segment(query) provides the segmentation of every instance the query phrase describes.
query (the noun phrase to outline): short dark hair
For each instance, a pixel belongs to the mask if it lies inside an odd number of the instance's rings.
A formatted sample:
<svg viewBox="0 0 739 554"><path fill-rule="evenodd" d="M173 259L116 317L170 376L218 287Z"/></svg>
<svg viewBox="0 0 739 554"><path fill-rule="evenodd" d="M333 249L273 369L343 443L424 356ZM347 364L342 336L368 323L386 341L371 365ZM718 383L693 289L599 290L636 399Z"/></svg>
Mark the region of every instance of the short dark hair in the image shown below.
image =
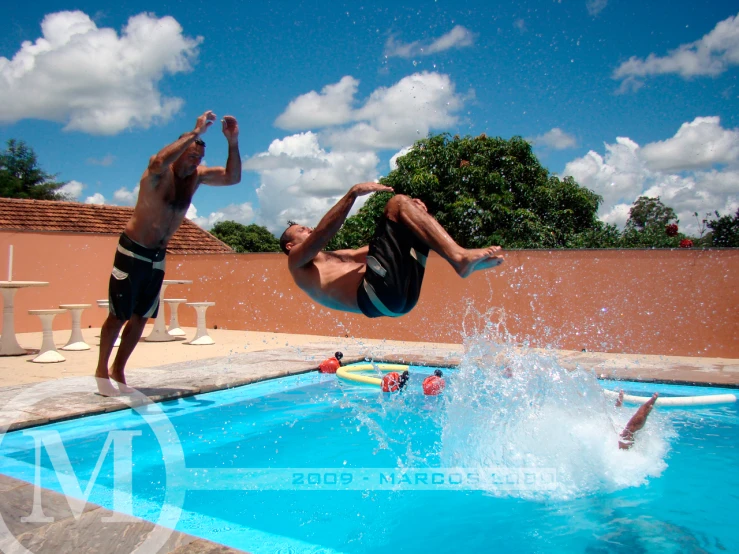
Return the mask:
<svg viewBox="0 0 739 554"><path fill-rule="evenodd" d="M206 144L203 140L198 137L198 138L195 139L194 144L201 146L204 148L205 148ZM178 140L189 134L190 133L182 133L178 138Z"/></svg>
<svg viewBox="0 0 739 554"><path fill-rule="evenodd" d="M292 240L292 236L288 231L294 226L299 224L293 221L288 221L288 226L283 233L280 238L279 242L281 250L286 254L289 255L289 251L286 244Z"/></svg>

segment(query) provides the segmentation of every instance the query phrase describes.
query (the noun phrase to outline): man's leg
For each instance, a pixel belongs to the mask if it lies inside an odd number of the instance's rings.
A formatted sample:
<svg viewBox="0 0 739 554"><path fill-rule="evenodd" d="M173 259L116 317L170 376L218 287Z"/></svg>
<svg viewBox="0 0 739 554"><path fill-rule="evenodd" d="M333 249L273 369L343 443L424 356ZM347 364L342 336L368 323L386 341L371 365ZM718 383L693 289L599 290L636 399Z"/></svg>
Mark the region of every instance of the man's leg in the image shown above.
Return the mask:
<svg viewBox="0 0 739 554"><path fill-rule="evenodd" d="M121 392L134 392L131 388L126 385L125 373L125 366L130 356L138 343L148 319L137 314L133 314L131 318L124 328L121 338L121 342L111 368L110 376L118 385Z"/></svg>
<svg viewBox="0 0 739 554"><path fill-rule="evenodd" d="M106 396L118 396L119 392L110 381L108 370L108 363L115 341L118 336L124 321L118 319L110 312L101 329L99 359L95 374L98 390L101 395Z"/></svg>
<svg viewBox="0 0 739 554"><path fill-rule="evenodd" d="M621 438L619 441L619 449L630 449L634 441L634 435L638 430L642 429L658 397L658 393L654 393L652 397L639 408L626 425L621 434Z"/></svg>
<svg viewBox="0 0 739 554"><path fill-rule="evenodd" d="M450 263L461 277L466 277L475 271L495 267L503 262L503 256L499 254L501 247L494 246L478 249L465 249L458 245L432 215L428 214L423 203L404 195L396 195L386 204L385 215L388 219L405 226L421 240Z"/></svg>

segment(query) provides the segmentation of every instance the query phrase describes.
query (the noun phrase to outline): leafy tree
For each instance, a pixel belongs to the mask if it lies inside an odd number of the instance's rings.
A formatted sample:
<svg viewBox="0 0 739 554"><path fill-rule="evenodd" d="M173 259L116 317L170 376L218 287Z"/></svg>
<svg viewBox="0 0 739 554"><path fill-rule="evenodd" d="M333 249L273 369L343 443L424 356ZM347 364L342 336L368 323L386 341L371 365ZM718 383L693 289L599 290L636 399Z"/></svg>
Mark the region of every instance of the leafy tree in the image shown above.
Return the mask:
<svg viewBox="0 0 739 554"><path fill-rule="evenodd" d="M278 239L265 227L254 224L244 225L234 221L223 221L215 224L211 230L211 234L230 246L235 251L239 253L252 252L276 252L280 250Z"/></svg>
<svg viewBox="0 0 739 554"><path fill-rule="evenodd" d="M677 232L677 223L679 222L673 209L663 204L659 197L655 198L641 196L634 203L629 213L629 217L621 238L621 246L628 248L674 248L679 246L681 240L686 236ZM669 227L673 227L674 231L670 233Z"/></svg>
<svg viewBox="0 0 739 554"><path fill-rule="evenodd" d="M421 199L440 223L461 246L469 248L495 244L510 248L562 248L574 243L597 244L598 231L606 230L596 217L601 198L590 190L580 186L571 178L560 179L552 175L540 164L528 142L517 136L509 140L481 136L463 138L441 134L418 141L408 153L397 160L397 168L381 180L382 184L393 187L395 192ZM330 246L335 248L358 247L367 243L389 195L375 193L357 214L349 218ZM605 235L614 234L611 228Z"/></svg>
<svg viewBox="0 0 739 554"><path fill-rule="evenodd" d="M717 247L739 247L739 208L733 217L729 215L721 216L718 211L715 212L716 218L708 221L707 226L711 231L710 235L711 239L711 245Z"/></svg>
<svg viewBox="0 0 739 554"><path fill-rule="evenodd" d="M0 153L0 197L49 200L67 200L66 196L58 190L66 183L54 181L55 176L45 172L39 167L37 157L33 149L24 142L11 139L7 141L7 148Z"/></svg>

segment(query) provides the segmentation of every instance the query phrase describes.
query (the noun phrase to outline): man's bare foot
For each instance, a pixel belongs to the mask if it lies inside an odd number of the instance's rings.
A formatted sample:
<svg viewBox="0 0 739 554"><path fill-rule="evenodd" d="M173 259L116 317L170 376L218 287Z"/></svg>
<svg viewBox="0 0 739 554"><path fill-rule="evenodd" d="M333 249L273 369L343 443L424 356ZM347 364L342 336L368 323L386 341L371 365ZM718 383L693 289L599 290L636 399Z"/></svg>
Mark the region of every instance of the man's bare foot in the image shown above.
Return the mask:
<svg viewBox="0 0 739 554"><path fill-rule="evenodd" d="M503 256L499 254L502 248L495 246L491 246L486 248L466 250L462 261L457 264L456 268L457 272L461 277L465 278L472 274L473 272L492 268L502 264L504 260Z"/></svg>
<svg viewBox="0 0 739 554"><path fill-rule="evenodd" d="M105 378L95 377L99 395L107 397L115 397L120 395L119 391L111 382L110 378Z"/></svg>
<svg viewBox="0 0 739 554"><path fill-rule="evenodd" d="M620 390L615 405L615 407L622 407L623 403L624 394L623 390Z"/></svg>
<svg viewBox="0 0 739 554"><path fill-rule="evenodd" d="M621 439L619 442L619 449L629 449L633 445L634 439L634 434L641 429L642 429L658 397L658 393L654 393L650 399L641 406L628 422L621 434Z"/></svg>

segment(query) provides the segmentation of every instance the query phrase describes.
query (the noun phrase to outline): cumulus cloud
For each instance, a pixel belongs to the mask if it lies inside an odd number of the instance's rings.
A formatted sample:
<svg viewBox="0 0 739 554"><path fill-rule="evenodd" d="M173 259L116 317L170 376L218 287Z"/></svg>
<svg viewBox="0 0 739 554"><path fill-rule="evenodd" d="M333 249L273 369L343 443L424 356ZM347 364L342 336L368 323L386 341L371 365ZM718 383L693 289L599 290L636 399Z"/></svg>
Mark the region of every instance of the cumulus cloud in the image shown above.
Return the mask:
<svg viewBox="0 0 739 554"><path fill-rule="evenodd" d="M410 58L420 56L430 55L448 50L454 48L462 48L472 46L474 43L476 35L461 25L457 25L450 31L438 38L428 41L414 41L410 43L405 43L398 41L392 36L387 39L385 46L384 55L389 58L394 57Z"/></svg>
<svg viewBox="0 0 739 554"><path fill-rule="evenodd" d="M95 194L86 198L84 203L88 204L92 204L101 205L105 204L105 197L100 193L95 193Z"/></svg>
<svg viewBox="0 0 739 554"><path fill-rule="evenodd" d="M84 184L75 180L71 180L61 187L58 191L63 194L68 198L72 200L77 200L80 196L85 186Z"/></svg>
<svg viewBox="0 0 739 554"><path fill-rule="evenodd" d="M137 200L140 186L136 185L131 191L125 187L120 188L114 192L113 197L116 203L120 205L129 206L134 206Z"/></svg>
<svg viewBox="0 0 739 554"><path fill-rule="evenodd" d="M622 82L617 92L622 93L631 90L637 90L642 86L644 78L666 74L677 74L686 79L699 76L715 76L727 71L730 66L739 65L739 14L719 22L714 29L697 41L681 45L663 57L652 53L644 59L633 57L620 65L613 73L613 78Z"/></svg>
<svg viewBox="0 0 739 554"><path fill-rule="evenodd" d="M107 154L102 158L99 159L95 158L88 158L86 161L87 164L92 165L102 166L106 167L112 165L116 158L117 157L111 154Z"/></svg>
<svg viewBox="0 0 739 554"><path fill-rule="evenodd" d="M587 0L586 6L588 13L592 16L596 16L607 6L608 0Z"/></svg>
<svg viewBox="0 0 739 554"><path fill-rule="evenodd" d="M568 163L563 173L573 177L580 184L603 196L604 200L599 213L602 220L621 226L625 224L632 204L639 196L660 197L664 203L675 210L685 232L697 234L698 228L692 213L702 214L716 210L725 213L734 213L739 205L739 149L726 144L736 140L736 130L721 129L718 118L696 118L693 122L683 124L673 138L641 146L627 137L618 137L615 144L605 144L605 155L590 151L584 156ZM707 142L702 153L683 159L685 145L695 140L695 133L701 133ZM710 167L717 164L725 167Z"/></svg>
<svg viewBox="0 0 739 554"><path fill-rule="evenodd" d="M426 136L431 129L449 127L457 122L456 113L464 106L465 97L456 93L454 85L448 75L431 72L422 72L407 76L390 87L380 87L373 92L363 105L354 107L357 103L354 97L357 89L358 81L347 75L339 83L325 87L320 94L313 91L300 96L291 102L286 111L277 118L276 124L287 129L319 129L329 127L322 134L322 140L326 145L343 150L373 150L399 148ZM265 162L252 159L254 164ZM352 124L347 127L340 124Z"/></svg>
<svg viewBox="0 0 739 554"><path fill-rule="evenodd" d="M255 212L251 203L247 202L242 204L231 204L221 209L211 213L206 217L197 215L197 210L194 204L191 203L185 216L202 228L208 230L220 221L231 220L246 225L253 223L255 218Z"/></svg>
<svg viewBox="0 0 739 554"><path fill-rule="evenodd" d="M398 151L395 155L393 155L389 161L389 166L391 171L397 169L397 159L403 156L412 150L412 146L407 146Z"/></svg>
<svg viewBox="0 0 739 554"><path fill-rule="evenodd" d="M183 35L183 29L175 19L169 16L160 18L144 13L131 17L119 36L115 29L99 27L82 11L65 11L46 15L41 25L42 36L34 42L26 41L11 59L0 57L0 123L10 123L29 118L63 122L66 130L75 130L95 134L112 135L129 128L138 127L146 128L155 123L167 121L184 104L181 98L163 96L157 88L164 75L189 71L197 55L197 48L202 38L191 39Z"/></svg>
<svg viewBox="0 0 739 554"><path fill-rule="evenodd" d="M543 134L529 139L529 141L538 146L544 146L556 150L561 150L575 147L577 142L574 136L567 133L557 127L556 127Z"/></svg>
<svg viewBox="0 0 739 554"><path fill-rule="evenodd" d="M255 157L261 160L263 165L256 169L260 176L260 185L257 191L261 211L256 221L277 234L284 229L287 220L294 220L313 226L338 200L352 184L376 179L379 159L375 153L370 151L356 152L327 151L319 146L318 136L311 131L274 140L266 151ZM306 159L315 161L301 166ZM362 202L357 202L355 208L359 207Z"/></svg>

